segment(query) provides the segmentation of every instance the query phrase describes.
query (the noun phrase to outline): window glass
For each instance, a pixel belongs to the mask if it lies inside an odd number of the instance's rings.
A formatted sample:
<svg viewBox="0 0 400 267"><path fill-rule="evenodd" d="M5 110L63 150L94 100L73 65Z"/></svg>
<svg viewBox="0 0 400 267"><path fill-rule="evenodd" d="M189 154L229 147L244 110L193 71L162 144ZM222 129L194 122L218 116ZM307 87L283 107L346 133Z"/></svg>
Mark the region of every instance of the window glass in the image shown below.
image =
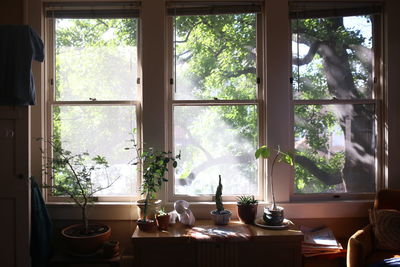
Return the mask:
<svg viewBox="0 0 400 267"><path fill-rule="evenodd" d="M136 120L135 107L129 106L59 106L54 108L54 121L53 134L56 140L61 142L62 148L75 154L87 152L93 157L100 155L105 157L110 167L107 169L107 173L94 173L92 178L96 186L99 185L106 186L108 181L118 179L111 187L97 193L97 195L131 195L137 193L136 178L136 167L130 164L134 159L134 152L124 148L132 146L129 141L132 137L133 130L136 126Z"/></svg>
<svg viewBox="0 0 400 267"><path fill-rule="evenodd" d="M137 19L55 19L56 25L55 33L56 43L56 100L61 101L77 101L75 100L87 101L95 99L100 100L136 100L137 57L136 36Z"/></svg>
<svg viewBox="0 0 400 267"><path fill-rule="evenodd" d="M226 100L241 99L256 99L256 14L231 14L229 15L185 16L175 17L175 67L176 83L174 94L175 99L197 100L202 99L222 99Z"/></svg>
<svg viewBox="0 0 400 267"><path fill-rule="evenodd" d="M258 138L257 115L257 110L255 106L243 105L241 106L214 106L202 107L196 106L174 107L174 133L175 151L180 152L182 157L178 165L175 183L175 194L215 194L217 177L220 173L224 180L224 194L257 194L257 163L254 157Z"/></svg>
<svg viewBox="0 0 400 267"><path fill-rule="evenodd" d="M173 190L175 195L214 195L218 181L218 175L221 175L224 187L224 195L252 194L257 196L259 191L257 162L254 155L259 140L257 89L258 91L256 63L257 54L256 37L256 27L257 15L253 13L243 14L201 15L176 16L173 18L174 32L173 50L174 54L173 60L175 84L172 88L173 93L172 106L172 141L174 153L181 153L182 158L179 163L176 171Z"/></svg>
<svg viewBox="0 0 400 267"><path fill-rule="evenodd" d="M377 123L377 117L373 77L374 52L373 48L374 39L372 34L373 18L368 15L356 16L298 19L292 19L292 45L293 61L292 66L293 82L294 126L295 148L300 152L296 158L295 179L295 193L357 193L374 192L376 185Z"/></svg>
<svg viewBox="0 0 400 267"><path fill-rule="evenodd" d="M292 70L294 79L293 88L293 95L294 99L310 100L315 99L368 99L372 98L373 94L372 70L374 54L372 47L373 42L372 35L372 24L370 16L350 16L348 17L298 19L292 20L292 30L293 34L292 43L292 52L294 56Z"/></svg>
<svg viewBox="0 0 400 267"><path fill-rule="evenodd" d="M55 18L51 24L54 28L54 39L52 44L54 49L55 74L54 94L51 98L52 131L53 142L60 145L62 149L70 151L73 155L87 153L93 158L99 155L107 160L109 167L106 171L94 171L91 178L95 187L109 187L96 193L96 196L130 196L138 194L137 167L132 165L135 154L132 150L124 149L133 146L130 142L134 137L134 130L137 126L136 115L139 105L136 100L137 42L137 19L112 19L108 18L86 19ZM63 171L54 174L55 179L62 179Z"/></svg>
<svg viewBox="0 0 400 267"><path fill-rule="evenodd" d="M375 188L375 152L376 142L374 116L375 112L374 105L295 105L295 147L298 152L296 159L296 168L295 189L297 193L320 193L324 192L339 193L355 191L354 187L360 192L373 192ZM342 114L343 118L336 115Z"/></svg>

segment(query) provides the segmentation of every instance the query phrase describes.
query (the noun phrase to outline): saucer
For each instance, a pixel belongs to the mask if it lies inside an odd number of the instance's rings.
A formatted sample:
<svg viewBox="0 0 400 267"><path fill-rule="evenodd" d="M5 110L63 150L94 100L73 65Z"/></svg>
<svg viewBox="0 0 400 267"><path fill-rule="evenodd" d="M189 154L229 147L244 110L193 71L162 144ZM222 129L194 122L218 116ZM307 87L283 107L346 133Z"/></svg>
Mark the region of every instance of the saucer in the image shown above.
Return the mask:
<svg viewBox="0 0 400 267"><path fill-rule="evenodd" d="M286 219L284 219L283 224L279 226L274 226L268 225L264 222L263 218L257 218L254 223L258 226L264 228L268 229L272 229L279 230L288 228L289 225L293 224L290 220Z"/></svg>

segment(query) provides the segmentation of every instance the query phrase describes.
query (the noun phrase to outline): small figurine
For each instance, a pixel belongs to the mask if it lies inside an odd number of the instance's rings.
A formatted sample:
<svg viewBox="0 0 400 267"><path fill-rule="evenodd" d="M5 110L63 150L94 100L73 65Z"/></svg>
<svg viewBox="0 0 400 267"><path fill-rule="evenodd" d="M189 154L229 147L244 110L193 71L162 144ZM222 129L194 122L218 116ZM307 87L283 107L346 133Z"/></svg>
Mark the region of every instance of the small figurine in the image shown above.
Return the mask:
<svg viewBox="0 0 400 267"><path fill-rule="evenodd" d="M175 210L169 213L171 216L170 223L175 223L177 217L179 222L185 225L189 226L193 226L195 222L195 218L192 212L189 208L189 204L187 201L183 200L179 200L174 203L174 206Z"/></svg>

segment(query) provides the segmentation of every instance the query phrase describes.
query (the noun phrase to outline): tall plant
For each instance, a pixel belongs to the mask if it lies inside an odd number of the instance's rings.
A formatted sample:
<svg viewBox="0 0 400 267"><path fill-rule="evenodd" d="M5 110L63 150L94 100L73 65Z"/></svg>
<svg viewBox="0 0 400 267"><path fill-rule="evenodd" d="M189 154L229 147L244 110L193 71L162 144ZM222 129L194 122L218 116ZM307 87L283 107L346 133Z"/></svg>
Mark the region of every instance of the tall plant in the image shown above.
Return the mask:
<svg viewBox="0 0 400 267"><path fill-rule="evenodd" d="M218 184L215 196L215 201L216 203L217 213L221 214L220 213L225 210L224 209L222 198L222 192L223 186L221 182L221 175L219 175L219 184Z"/></svg>
<svg viewBox="0 0 400 267"><path fill-rule="evenodd" d="M270 148L264 145L265 146L262 146L256 150L255 155L256 159L260 158L266 159L270 157L271 155L271 151L272 151L276 152L273 158L269 176L268 177L271 185L272 201L273 201L272 205L272 209L276 211L276 204L274 192L273 176L275 164L278 162L283 162L291 166L294 166L294 160L295 152L293 151L284 152L281 150L279 144L276 149Z"/></svg>
<svg viewBox="0 0 400 267"><path fill-rule="evenodd" d="M148 150L142 150L141 146L132 138L133 148L125 148L128 149L134 149L136 153L136 159L133 164L139 166L143 171L143 178L142 183L140 188L141 194L145 197L144 216L143 220L146 220L149 201L151 199L155 199L163 183L168 181L166 174L168 171L168 164L172 163L172 167L176 168L178 164L177 160L180 159L180 154L173 156L172 152L157 151L150 147Z"/></svg>
<svg viewBox="0 0 400 267"><path fill-rule="evenodd" d="M73 154L69 151L62 148L60 144L55 141L46 141L49 149L47 154L42 150L42 156L45 162L43 172L51 178L51 184L45 184L44 187L52 189L54 194L69 197L81 210L81 218L84 228L83 230L85 235L89 233L88 224L88 205L96 201L95 194L100 191L111 187L119 177L109 179L107 169L109 166L105 157L97 155L96 157L91 158L88 152ZM102 171L106 174L108 183L104 186L95 186L92 179L93 175L101 171ZM52 150L52 155L50 156Z"/></svg>

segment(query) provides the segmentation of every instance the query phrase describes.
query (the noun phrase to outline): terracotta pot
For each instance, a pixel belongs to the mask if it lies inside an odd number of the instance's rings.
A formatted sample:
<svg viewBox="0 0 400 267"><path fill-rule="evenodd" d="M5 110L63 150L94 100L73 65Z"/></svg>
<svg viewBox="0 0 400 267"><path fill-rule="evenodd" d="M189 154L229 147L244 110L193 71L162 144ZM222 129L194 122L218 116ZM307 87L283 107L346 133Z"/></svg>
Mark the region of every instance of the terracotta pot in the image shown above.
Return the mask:
<svg viewBox="0 0 400 267"><path fill-rule="evenodd" d="M170 217L170 215L168 214L160 216L158 216L156 217L159 230L164 230L164 231L168 230L169 223Z"/></svg>
<svg viewBox="0 0 400 267"><path fill-rule="evenodd" d="M155 220L157 212L161 209L161 200L157 199L150 199L148 205L147 210L147 214L146 218ZM145 199L141 199L137 201L137 206L139 207L140 211L139 218L144 218L144 211L145 203Z"/></svg>
<svg viewBox="0 0 400 267"><path fill-rule="evenodd" d="M98 233L95 232L91 234L87 235L82 234L83 230L83 224L77 224L71 225L63 229L61 233L65 240L69 249L72 253L84 255L93 254L102 248L103 244L108 240L111 234L111 228L104 224L98 224L94 223L89 225L89 229L99 229Z"/></svg>
<svg viewBox="0 0 400 267"><path fill-rule="evenodd" d="M250 204L248 205L237 205L238 211L238 216L240 220L241 221L246 224L253 224L257 213L257 210L258 204Z"/></svg>
<svg viewBox="0 0 400 267"><path fill-rule="evenodd" d="M229 210L224 210L220 213L217 212L217 210L214 210L210 212L211 216L213 220L216 225L225 225L229 223L230 218L232 214Z"/></svg>
<svg viewBox="0 0 400 267"><path fill-rule="evenodd" d="M151 219L147 219L146 221L142 220L138 220L137 223L137 225L141 231L148 232L156 232L157 230L157 225L156 221Z"/></svg>

